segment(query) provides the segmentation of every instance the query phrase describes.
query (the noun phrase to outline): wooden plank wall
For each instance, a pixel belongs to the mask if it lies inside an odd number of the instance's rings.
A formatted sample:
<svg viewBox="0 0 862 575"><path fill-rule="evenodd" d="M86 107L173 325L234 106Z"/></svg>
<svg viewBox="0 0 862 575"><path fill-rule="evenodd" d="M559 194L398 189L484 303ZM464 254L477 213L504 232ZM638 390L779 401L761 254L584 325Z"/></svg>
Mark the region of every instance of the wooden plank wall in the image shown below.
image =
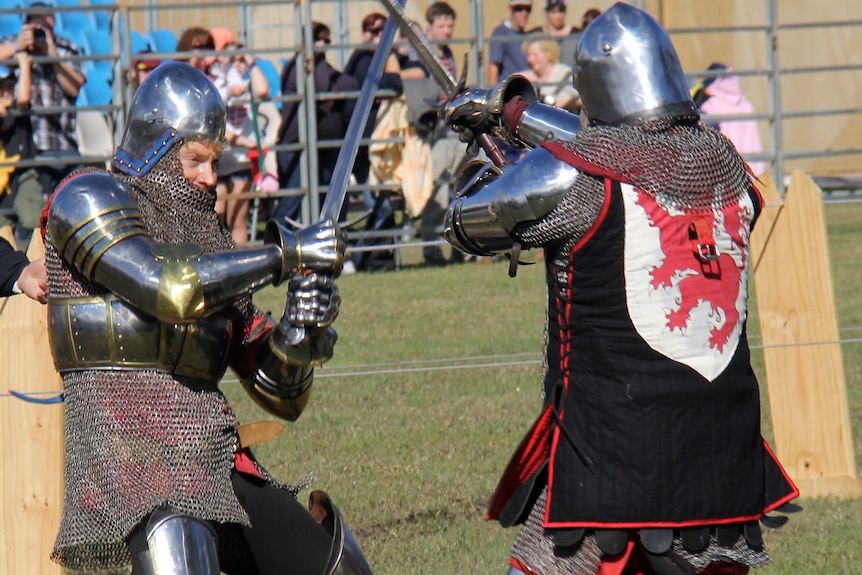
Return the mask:
<svg viewBox="0 0 862 575"><path fill-rule="evenodd" d="M761 191L768 206L752 235L751 250L770 405L776 453L804 496L862 497L862 483L857 478L843 364L822 203L822 191L803 173L795 171L783 201L770 180L766 179Z"/></svg>
<svg viewBox="0 0 862 575"><path fill-rule="evenodd" d="M0 530L0 573L22 575L60 575L63 570L49 558L60 521L63 487L63 403L43 404L27 402L9 395L10 389L42 399L55 395L62 389L61 380L54 368L47 336L47 308L23 295L6 298L0 298L0 446L0 515L3 519ZM31 261L45 254L41 239L36 233L28 251ZM3 237L11 240L10 228L2 231Z"/></svg>

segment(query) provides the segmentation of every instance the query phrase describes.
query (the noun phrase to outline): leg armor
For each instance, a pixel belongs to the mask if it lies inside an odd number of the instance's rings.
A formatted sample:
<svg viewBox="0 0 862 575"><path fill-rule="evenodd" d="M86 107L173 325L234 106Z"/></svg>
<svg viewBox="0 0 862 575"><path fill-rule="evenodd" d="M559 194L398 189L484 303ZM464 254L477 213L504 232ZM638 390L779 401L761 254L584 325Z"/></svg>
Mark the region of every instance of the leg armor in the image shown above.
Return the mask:
<svg viewBox="0 0 862 575"><path fill-rule="evenodd" d="M134 575L216 575L220 574L215 531L207 522L188 516L162 509L155 512L148 523L146 536L149 549L147 556L138 555L136 563L142 567L143 574L136 567Z"/></svg>
<svg viewBox="0 0 862 575"><path fill-rule="evenodd" d="M332 539L329 557L324 575L374 575L351 531L348 527L338 507L333 504L327 493L317 490L310 494L310 512L321 524Z"/></svg>

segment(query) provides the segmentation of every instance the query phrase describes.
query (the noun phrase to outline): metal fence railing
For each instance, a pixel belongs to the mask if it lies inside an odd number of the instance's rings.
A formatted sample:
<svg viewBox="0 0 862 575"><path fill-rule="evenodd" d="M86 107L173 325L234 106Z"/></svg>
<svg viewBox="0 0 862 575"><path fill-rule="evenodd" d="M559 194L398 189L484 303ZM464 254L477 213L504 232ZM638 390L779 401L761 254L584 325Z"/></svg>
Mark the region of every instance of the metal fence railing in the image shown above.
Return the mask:
<svg viewBox="0 0 862 575"><path fill-rule="evenodd" d="M300 141L294 144L274 144L269 151L302 151L300 187L281 190L269 196L253 193L243 195L241 199L270 202L293 194L305 197L302 219L308 221L319 211L319 195L327 190L318 180L317 155L306 151L342 145L340 141L317 141L315 126L315 103L323 100L356 97L358 93L315 93L309 56L314 50L310 22L317 20L326 22L332 30L332 43L326 47L327 59L340 70L353 50L363 46L358 43L359 22L365 13L385 10L372 0L278 0L171 3L166 0L139 0L124 4L104 3L111 0L64 0L52 8L35 8L27 10L86 14L92 21L97 12L107 19L111 50L99 53L82 49L79 62L110 62L110 102L76 106L77 111L100 112L106 119L116 142L122 133L131 93L129 70L135 58L135 49L151 30L169 29L176 32L193 25L230 28L246 47L237 54L250 53L279 72L286 61L298 54L303 65L297 67L298 94L281 94L276 79L272 79L269 102L279 107L287 102L299 102ZM811 107L787 109L786 87L792 78L807 77L814 86L829 74L859 74L862 65L851 60L793 67L781 61L783 42L803 33L857 35L862 27L861 21L781 23L778 0L761 0L765 13L757 25L668 29L675 41L695 34L700 37L744 34L756 36L762 52L751 60L763 65L737 66L732 73L766 85L766 105L753 114L740 117L710 117L706 120L753 119L766 126L764 152L746 155L746 159L767 162L773 179L782 191L787 171L801 161L819 158L862 155L860 144L837 147L818 142L811 144L804 138L788 138L788 128L798 133L800 124L819 121L850 122L862 114L858 105L835 105L813 98ZM485 23L488 11L495 10L498 4L476 0L463 0L458 22L468 24L449 44L470 69L469 80L474 84L483 84L487 74L486 51L491 40ZM862 185L859 179L850 174L819 179L825 191L846 190L854 194ZM355 199L364 190L398 195L399 185L382 183L374 186L351 185L349 192ZM68 163L100 164L110 161L110 154L66 159ZM686 70L688 78L709 78L723 73L704 70ZM183 56L178 52L154 50L153 58L166 59ZM23 14L22 9L0 3L0 14ZM26 160L15 165L20 168L44 166L46 161ZM395 235L408 240L412 223L405 220L405 229ZM33 110L38 114L58 113L64 109ZM379 97L394 96L381 91ZM11 163L1 162L0 169Z"/></svg>

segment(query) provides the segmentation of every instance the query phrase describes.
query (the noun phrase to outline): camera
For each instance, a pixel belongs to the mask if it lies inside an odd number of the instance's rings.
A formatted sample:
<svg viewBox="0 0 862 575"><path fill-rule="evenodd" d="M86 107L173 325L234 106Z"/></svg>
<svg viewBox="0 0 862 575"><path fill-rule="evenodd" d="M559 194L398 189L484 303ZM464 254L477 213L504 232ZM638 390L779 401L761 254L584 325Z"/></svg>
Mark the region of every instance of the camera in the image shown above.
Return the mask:
<svg viewBox="0 0 862 575"><path fill-rule="evenodd" d="M46 31L42 28L34 28L34 42L39 43L47 43L47 36Z"/></svg>

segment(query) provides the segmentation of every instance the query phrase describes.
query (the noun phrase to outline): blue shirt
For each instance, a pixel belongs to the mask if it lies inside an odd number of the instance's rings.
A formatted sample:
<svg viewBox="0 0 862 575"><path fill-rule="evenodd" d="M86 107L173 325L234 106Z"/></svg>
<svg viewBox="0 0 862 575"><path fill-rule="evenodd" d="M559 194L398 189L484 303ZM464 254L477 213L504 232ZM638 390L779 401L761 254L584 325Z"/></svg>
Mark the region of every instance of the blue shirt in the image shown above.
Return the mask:
<svg viewBox="0 0 862 575"><path fill-rule="evenodd" d="M511 22L507 20L498 26L492 31L489 52L489 63L498 65L500 69L499 78L504 79L510 75L526 70L529 66L522 49L526 36L526 32L519 32L511 28Z"/></svg>

